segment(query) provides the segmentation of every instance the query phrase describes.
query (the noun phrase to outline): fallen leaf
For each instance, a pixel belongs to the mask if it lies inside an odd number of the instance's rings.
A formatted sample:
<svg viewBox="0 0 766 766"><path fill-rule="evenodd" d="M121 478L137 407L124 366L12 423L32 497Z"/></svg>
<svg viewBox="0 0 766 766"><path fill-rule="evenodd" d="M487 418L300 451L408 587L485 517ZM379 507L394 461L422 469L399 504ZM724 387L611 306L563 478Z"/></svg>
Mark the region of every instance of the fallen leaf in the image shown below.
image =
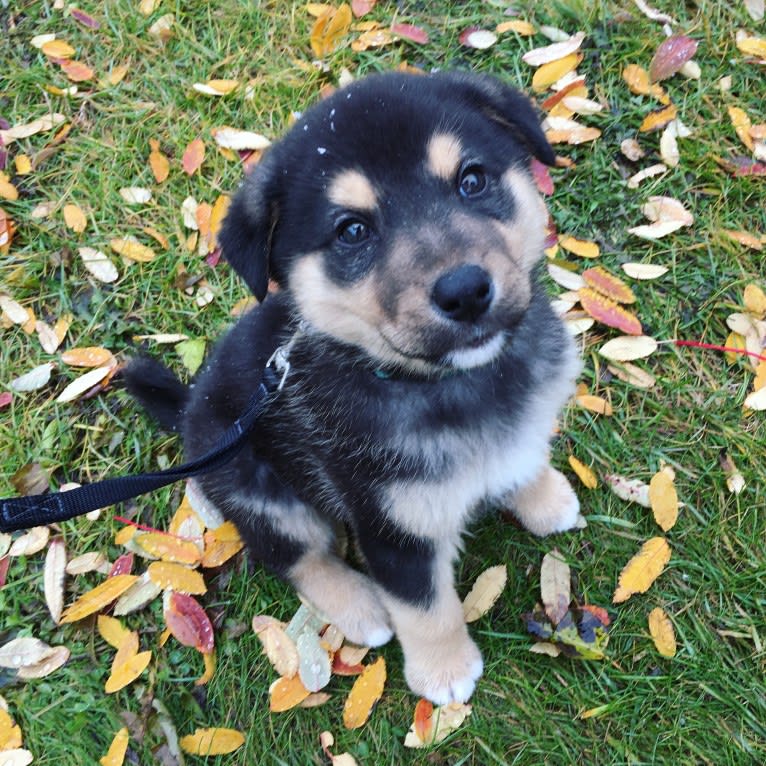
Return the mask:
<svg viewBox="0 0 766 766"><path fill-rule="evenodd" d="M210 653L214 647L214 636L213 627L205 611L193 597L185 594L177 593L170 593L165 605L164 614L167 625L174 637L182 644L186 646L191 646L203 653Z"/></svg>
<svg viewBox="0 0 766 766"><path fill-rule="evenodd" d="M744 305L747 311L762 320L766 314L766 293L757 285L753 283L749 283L745 288L743 298Z"/></svg>
<svg viewBox="0 0 766 766"><path fill-rule="evenodd" d="M335 741L333 736L330 731L325 731L320 734L320 743L326 756L330 759L332 766L357 766L357 761L348 753L333 755L329 748L333 746Z"/></svg>
<svg viewBox="0 0 766 766"><path fill-rule="evenodd" d="M100 251L90 247L79 247L78 252L87 271L92 274L95 278L104 283L110 283L116 281L119 276L117 269L106 254Z"/></svg>
<svg viewBox="0 0 766 766"><path fill-rule="evenodd" d="M570 466L582 483L585 486L589 489L595 489L598 485L598 480L594 471L571 454L568 458Z"/></svg>
<svg viewBox="0 0 766 766"><path fill-rule="evenodd" d="M63 215L65 223L70 229L76 233L82 233L85 229L87 225L87 219L81 208L75 204L66 204L63 209Z"/></svg>
<svg viewBox="0 0 766 766"><path fill-rule="evenodd" d="M329 683L332 669L330 658L327 650L322 647L319 637L316 633L304 632L298 638L295 644L297 649L299 660L299 675L305 688L312 692L318 691Z"/></svg>
<svg viewBox="0 0 766 766"><path fill-rule="evenodd" d="M464 620L468 623L476 621L490 610L501 594L507 582L507 569L505 565L496 565L485 570L478 576L472 588L463 601Z"/></svg>
<svg viewBox="0 0 766 766"><path fill-rule="evenodd" d="M71 58L75 53L75 49L65 41L59 39L55 39L44 43L41 47L42 53L51 58L64 59Z"/></svg>
<svg viewBox="0 0 766 766"><path fill-rule="evenodd" d="M427 44L429 41L429 36L427 32L418 26L402 23L396 23L391 26L391 31L396 37L405 39L418 44Z"/></svg>
<svg viewBox="0 0 766 766"><path fill-rule="evenodd" d="M125 237L110 239L110 247L116 252L124 257L137 262L149 262L153 260L155 256L154 250L142 244L132 236L123 236Z"/></svg>
<svg viewBox="0 0 766 766"><path fill-rule="evenodd" d="M669 104L669 100L663 88L659 85L650 81L648 72L638 65L630 64L623 69L622 75L631 92L638 95L650 95L664 104Z"/></svg>
<svg viewBox="0 0 766 766"><path fill-rule="evenodd" d="M62 615L61 623L75 622L100 610L122 595L138 578L133 575L123 574L111 577L76 600Z"/></svg>
<svg viewBox="0 0 766 766"><path fill-rule="evenodd" d="M123 766L123 765L129 742L129 733L127 727L123 727L115 735L111 743L107 754L98 761L102 766Z"/></svg>
<svg viewBox="0 0 766 766"><path fill-rule="evenodd" d="M630 160L635 162L644 157L646 153L636 139L626 139L621 142L620 147L621 152Z"/></svg>
<svg viewBox="0 0 766 766"><path fill-rule="evenodd" d="M497 35L493 32L489 30L472 27L465 30L460 34L459 39L460 44L466 47L482 50L492 47L497 41Z"/></svg>
<svg viewBox="0 0 766 766"><path fill-rule="evenodd" d="M114 359L112 352L105 348L101 347L75 347L62 352L61 357L62 362L71 366L89 368L103 366L111 364Z"/></svg>
<svg viewBox="0 0 766 766"><path fill-rule="evenodd" d="M78 61L65 59L65 60L58 62L60 67L70 81L75 82L85 82L91 80L95 76L95 72L88 66L82 62Z"/></svg>
<svg viewBox="0 0 766 766"><path fill-rule="evenodd" d="M759 237L746 231L721 230L727 237L756 251L761 251L764 245Z"/></svg>
<svg viewBox="0 0 766 766"><path fill-rule="evenodd" d="M417 732L415 721L404 739L404 747L419 748L428 747L442 741L451 733L461 726L471 713L472 705L463 703L451 703L433 709L432 718L433 725L431 731L430 737L421 738Z"/></svg>
<svg viewBox="0 0 766 766"><path fill-rule="evenodd" d="M597 243L591 241L578 239L568 235L560 235L558 241L560 246L566 250L578 256L590 259L600 256L600 249Z"/></svg>
<svg viewBox="0 0 766 766"><path fill-rule="evenodd" d="M233 753L245 743L245 736L237 730L225 728L197 728L193 734L187 735L180 739L180 744L183 751L192 755L207 756Z"/></svg>
<svg viewBox="0 0 766 766"><path fill-rule="evenodd" d="M521 36L533 36L536 32L535 27L529 22L518 19L514 19L497 24L495 30L496 34L503 34L507 32L514 32Z"/></svg>
<svg viewBox="0 0 766 766"><path fill-rule="evenodd" d="M145 204L151 200L152 196L152 192L148 188L140 187L124 187L119 190L119 193L123 200L129 204L136 205Z"/></svg>
<svg viewBox="0 0 766 766"><path fill-rule="evenodd" d="M669 123L677 117L677 109L675 105L671 104L661 109L653 111L646 116L639 127L639 132L650 132L659 130L663 128Z"/></svg>
<svg viewBox="0 0 766 766"><path fill-rule="evenodd" d="M6 710L0 707L0 752L21 747L22 743L22 736L20 727L16 724Z"/></svg>
<svg viewBox="0 0 766 766"><path fill-rule="evenodd" d="M134 633L124 626L122 622L114 617L102 614L97 617L97 628L99 633L102 637L109 645L118 650L123 646L130 635Z"/></svg>
<svg viewBox="0 0 766 766"><path fill-rule="evenodd" d="M736 43L738 49L747 55L754 56L761 59L766 59L766 39L745 34L737 38Z"/></svg>
<svg viewBox="0 0 766 766"><path fill-rule="evenodd" d="M138 610L144 607L160 595L162 589L155 583L150 580L148 575L145 571L132 586L123 594L117 599L113 611L114 616L122 616Z"/></svg>
<svg viewBox="0 0 766 766"><path fill-rule="evenodd" d="M606 483L619 498L628 502L635 502L644 507L649 508L651 507L649 496L649 486L643 481L636 479L630 479L620 475L610 474L603 477Z"/></svg>
<svg viewBox="0 0 766 766"><path fill-rule="evenodd" d="M541 92L558 81L563 77L576 69L582 60L582 54L573 53L545 64L536 69L532 79L532 89L536 92Z"/></svg>
<svg viewBox="0 0 766 766"><path fill-rule="evenodd" d="M618 303L633 304L636 299L634 294L630 287L617 277L602 267L598 266L586 270L581 274L587 285L606 297Z"/></svg>
<svg viewBox="0 0 766 766"><path fill-rule="evenodd" d="M283 712L292 708L298 705L309 696L310 692L303 685L299 676L297 674L291 678L282 677L278 679L271 685L269 690L270 698L270 704L269 708L271 712Z"/></svg>
<svg viewBox="0 0 766 766"><path fill-rule="evenodd" d="M624 263L621 267L626 274L633 279L642 280L652 280L660 277L668 272L668 268L664 266L660 265L640 263Z"/></svg>
<svg viewBox="0 0 766 766"><path fill-rule="evenodd" d="M746 397L743 403L744 407L757 411L761 411L766 410L766 386L763 387L752 392Z"/></svg>
<svg viewBox="0 0 766 766"><path fill-rule="evenodd" d="M613 596L613 603L621 603L627 600L634 594L646 592L664 569L671 557L671 549L664 537L654 537L644 543L640 551L624 567L619 577L618 586Z"/></svg>
<svg viewBox="0 0 766 766"><path fill-rule="evenodd" d="M338 45L341 39L348 33L352 19L352 11L348 4L344 3L336 9L331 7L318 17L310 32L310 42L313 53L317 58L322 58L332 53Z"/></svg>
<svg viewBox="0 0 766 766"><path fill-rule="evenodd" d="M276 620L258 621L258 615L253 620L253 629L262 644L264 652L277 673L282 677L291 678L298 674L299 660L298 650L294 641L285 632L283 628Z"/></svg>
<svg viewBox="0 0 766 766"><path fill-rule="evenodd" d="M151 660L152 655L152 651L145 651L140 653L134 654L114 668L105 684L105 693L110 694L116 692L133 682L141 675L148 666Z"/></svg>
<svg viewBox="0 0 766 766"><path fill-rule="evenodd" d="M673 472L666 467L657 472L652 478L649 484L649 498L655 521L665 532L669 531L676 523L678 515L678 500L673 478Z"/></svg>
<svg viewBox="0 0 766 766"><path fill-rule="evenodd" d="M10 381L9 386L15 391L20 393L38 390L48 384L50 380L51 374L55 366L53 362L46 362L36 367L24 374Z"/></svg>
<svg viewBox="0 0 766 766"><path fill-rule="evenodd" d="M664 80L676 73L693 57L697 50L698 43L685 35L673 35L662 42L656 51L652 59L649 70L649 77L652 82Z"/></svg>
<svg viewBox="0 0 766 766"><path fill-rule="evenodd" d="M63 540L55 537L49 544L45 559L43 579L46 603L54 623L59 624L63 610L64 594L64 584L66 561L66 553Z"/></svg>
<svg viewBox="0 0 766 766"><path fill-rule="evenodd" d="M205 157L205 145L201 138L196 138L188 144L184 152L182 160L182 166L185 173L190 176L200 169Z"/></svg>
<svg viewBox="0 0 766 766"><path fill-rule="evenodd" d="M653 387L656 383L656 379L652 374L641 368L628 362L622 362L614 364L608 364L607 369L620 380L642 389L648 389Z"/></svg>
<svg viewBox="0 0 766 766"><path fill-rule="evenodd" d="M217 145L223 148L238 151L248 150L253 151L258 151L266 148L271 145L271 141L263 135L249 131L241 130L229 127L223 126L224 127L212 128L211 133Z"/></svg>
<svg viewBox="0 0 766 766"><path fill-rule="evenodd" d="M0 667L12 669L18 669L28 665L33 665L40 661L52 647L39 639L31 637L14 638L0 647Z"/></svg>
<svg viewBox="0 0 766 766"><path fill-rule="evenodd" d="M570 582L571 576L569 567L556 548L550 553L545 554L542 561L540 577L541 581L541 598L547 615L555 626L561 621L568 610L571 599Z"/></svg>
<svg viewBox="0 0 766 766"><path fill-rule="evenodd" d="M590 288L582 288L579 292L580 302L584 310L597 321L610 327L616 328L629 335L638 336L642 335L642 324L636 316L620 305Z"/></svg>
<svg viewBox="0 0 766 766"><path fill-rule="evenodd" d="M664 611L659 607L652 610L648 617L648 625L650 634L659 653L666 657L674 657L677 650L675 635L672 623Z"/></svg>
<svg viewBox="0 0 766 766"><path fill-rule="evenodd" d="M182 539L176 536L160 532L147 532L140 534L136 534L134 539L140 548L151 556L167 561L182 564L194 565L199 562L201 555L199 548L193 541Z"/></svg>
<svg viewBox="0 0 766 766"><path fill-rule="evenodd" d="M612 405L608 401L602 397L588 394L575 395L575 402L578 406L595 413L607 416L611 416L613 413Z"/></svg>
<svg viewBox="0 0 766 766"><path fill-rule="evenodd" d="M644 180L667 173L669 169L664 163L657 163L638 172L626 180L628 189L636 189Z"/></svg>
<svg viewBox="0 0 766 766"><path fill-rule="evenodd" d="M45 548L48 543L50 532L50 528L43 526L39 526L31 529L13 541L7 553L8 557L27 556L34 555ZM20 494L37 494L37 476L25 476L18 480L18 473L11 479ZM47 474L40 477L40 484L44 483L47 490ZM30 482L30 492L25 491L27 482ZM30 464L34 468L38 468L38 464Z"/></svg>
<svg viewBox="0 0 766 766"><path fill-rule="evenodd" d="M110 375L114 369L114 365L111 364L96 368L84 374L68 384L55 400L58 403L67 403L76 399L98 384Z"/></svg>
<svg viewBox="0 0 766 766"><path fill-rule="evenodd" d="M17 677L21 680L31 680L43 678L51 674L64 665L68 660L71 654L69 648L64 646L55 646L50 648L38 662L20 668Z"/></svg>
<svg viewBox="0 0 766 766"><path fill-rule="evenodd" d="M238 80L224 79L213 79L203 83L194 83L192 87L195 91L203 94L218 97L227 95L235 91L239 85Z"/></svg>
<svg viewBox="0 0 766 766"><path fill-rule="evenodd" d="M627 229L628 232L640 238L650 240L657 240L686 226L683 222L675 220L662 220L646 225L641 225Z"/></svg>
<svg viewBox="0 0 766 766"><path fill-rule="evenodd" d="M214 649L213 651L202 654L204 663L204 672L199 678L195 680L195 686L199 686L206 685L213 678L216 667L216 654Z"/></svg>
<svg viewBox="0 0 766 766"><path fill-rule="evenodd" d="M743 476L736 466L732 458L726 453L721 453L719 459L721 466L725 473L727 487L732 494L739 494L744 488L746 484Z"/></svg>
<svg viewBox="0 0 766 766"><path fill-rule="evenodd" d="M155 561L148 566L147 571L150 579L163 589L170 589L181 593L197 595L201 595L208 592L203 577L199 572L177 563L165 561Z"/></svg>
<svg viewBox="0 0 766 766"><path fill-rule="evenodd" d="M353 51L359 52L388 45L394 42L394 36L389 29L375 28L363 32L357 39L352 42L351 47Z"/></svg>
<svg viewBox="0 0 766 766"><path fill-rule="evenodd" d="M373 707L382 695L386 676L386 667L384 659L381 655L373 664L367 666L362 674L357 678L345 703L343 714L343 722L346 729L353 729L361 727L368 719Z"/></svg>
<svg viewBox="0 0 766 766"><path fill-rule="evenodd" d="M585 38L585 33L579 32L566 40L550 45L530 50L522 56L522 60L526 63L532 66L538 66L557 61L562 59L576 52L581 46Z"/></svg>
<svg viewBox="0 0 766 766"><path fill-rule="evenodd" d="M608 629L610 622L609 616L604 609L587 605L580 605L573 603L558 623L554 625L543 610L538 606L534 612L522 614L528 633L545 640L544 645L536 644L534 651L552 656L562 653L571 658L587 660L600 660L605 658L605 650L609 640Z"/></svg>
<svg viewBox="0 0 766 766"><path fill-rule="evenodd" d="M0 129L0 142L6 146L16 140L26 138L41 132L46 132L66 121L65 115L58 113L52 113L27 123L21 124L8 129Z"/></svg>

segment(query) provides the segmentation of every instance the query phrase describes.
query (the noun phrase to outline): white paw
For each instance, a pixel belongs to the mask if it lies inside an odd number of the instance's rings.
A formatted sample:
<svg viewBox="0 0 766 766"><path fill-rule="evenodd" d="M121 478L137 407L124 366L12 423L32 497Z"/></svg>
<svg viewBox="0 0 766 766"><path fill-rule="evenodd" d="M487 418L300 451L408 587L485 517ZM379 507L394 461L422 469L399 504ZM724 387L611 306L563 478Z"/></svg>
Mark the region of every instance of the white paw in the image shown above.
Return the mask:
<svg viewBox="0 0 766 766"><path fill-rule="evenodd" d="M347 609L340 610L332 621L350 642L360 646L375 647L380 646L390 641L394 634L390 624L388 613L380 604L371 599L364 599L366 603L349 604Z"/></svg>
<svg viewBox="0 0 766 766"><path fill-rule="evenodd" d="M577 496L563 475L559 474L562 486L561 493L563 501L550 533L560 533L575 528L580 528L587 523L580 513L580 504ZM581 525L580 520L585 523Z"/></svg>
<svg viewBox="0 0 766 766"><path fill-rule="evenodd" d="M428 699L436 705L444 705L453 702L465 702L470 698L483 671L483 662L480 652L472 640L466 635L460 647L451 646L451 641L447 645L452 651L436 651L429 653L427 660L422 656L414 661L407 654L405 658L405 677L409 686L414 693Z"/></svg>

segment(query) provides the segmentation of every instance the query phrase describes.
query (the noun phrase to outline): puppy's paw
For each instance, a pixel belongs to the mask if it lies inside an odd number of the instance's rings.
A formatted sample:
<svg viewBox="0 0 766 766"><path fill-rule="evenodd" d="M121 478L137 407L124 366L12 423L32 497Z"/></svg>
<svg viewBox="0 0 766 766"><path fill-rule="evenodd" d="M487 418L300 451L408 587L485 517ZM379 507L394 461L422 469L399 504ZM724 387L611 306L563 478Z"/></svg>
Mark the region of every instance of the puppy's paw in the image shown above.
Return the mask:
<svg viewBox="0 0 766 766"><path fill-rule="evenodd" d="M394 633L390 625L390 619L386 610L374 596L374 591L360 593L356 603L349 603L335 608L331 620L350 642L362 646L375 647L385 644L393 637Z"/></svg>
<svg viewBox="0 0 766 766"><path fill-rule="evenodd" d="M557 470L548 466L536 480L518 490L512 498L515 513L524 527L537 536L544 536L586 526L587 521L580 514L580 506L578 498L565 476Z"/></svg>
<svg viewBox="0 0 766 766"><path fill-rule="evenodd" d="M407 648L405 652L405 677L410 688L414 693L428 699L438 706L454 702L466 702L473 693L476 683L483 671L483 662L480 652L465 629L458 636L438 642L425 640L421 646L414 648Z"/></svg>

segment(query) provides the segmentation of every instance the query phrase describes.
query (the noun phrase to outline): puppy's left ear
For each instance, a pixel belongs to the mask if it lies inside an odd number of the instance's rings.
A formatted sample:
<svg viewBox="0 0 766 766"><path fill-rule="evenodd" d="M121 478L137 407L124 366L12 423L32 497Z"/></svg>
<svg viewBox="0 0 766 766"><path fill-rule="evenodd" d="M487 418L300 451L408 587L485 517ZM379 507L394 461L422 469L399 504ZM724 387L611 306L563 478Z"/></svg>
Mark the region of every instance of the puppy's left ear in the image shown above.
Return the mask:
<svg viewBox="0 0 766 766"><path fill-rule="evenodd" d="M273 149L269 150L245 180L236 194L228 210L218 237L224 257L245 282L260 302L267 293L270 269L271 238L278 216L278 181L277 164Z"/></svg>
<svg viewBox="0 0 766 766"><path fill-rule="evenodd" d="M486 113L489 118L510 129L521 144L525 145L531 154L543 163L550 166L555 165L556 156L541 127L538 115L530 99L522 93L491 76L465 73L441 73L434 76L446 79L477 108Z"/></svg>

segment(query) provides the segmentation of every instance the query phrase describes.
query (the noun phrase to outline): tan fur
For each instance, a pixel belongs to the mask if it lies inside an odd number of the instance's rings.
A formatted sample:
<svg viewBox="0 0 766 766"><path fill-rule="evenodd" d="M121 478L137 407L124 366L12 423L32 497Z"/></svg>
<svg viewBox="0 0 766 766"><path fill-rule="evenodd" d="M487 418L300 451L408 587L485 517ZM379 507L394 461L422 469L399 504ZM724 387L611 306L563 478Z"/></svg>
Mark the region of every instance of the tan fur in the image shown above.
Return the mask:
<svg viewBox="0 0 766 766"><path fill-rule="evenodd" d="M328 192L328 198L339 207L364 211L372 211L378 206L378 195L371 181L361 172L353 169L343 171L333 178L330 184Z"/></svg>
<svg viewBox="0 0 766 766"><path fill-rule="evenodd" d="M535 535L542 536L567 530L577 526L580 520L578 499L565 476L549 465L544 468L533 480L516 491L510 498L511 506L522 525Z"/></svg>
<svg viewBox="0 0 766 766"><path fill-rule="evenodd" d="M462 158L462 146L458 137L449 133L437 133L430 140L427 147L427 168L432 175L449 182L455 178Z"/></svg>
<svg viewBox="0 0 766 766"><path fill-rule="evenodd" d="M515 200L516 210L513 219L507 222L495 222L495 228L503 237L509 250L514 256L518 263L529 269L542 257L548 216L545 205L529 175L518 168L512 167L503 174L502 181L512 193Z"/></svg>

